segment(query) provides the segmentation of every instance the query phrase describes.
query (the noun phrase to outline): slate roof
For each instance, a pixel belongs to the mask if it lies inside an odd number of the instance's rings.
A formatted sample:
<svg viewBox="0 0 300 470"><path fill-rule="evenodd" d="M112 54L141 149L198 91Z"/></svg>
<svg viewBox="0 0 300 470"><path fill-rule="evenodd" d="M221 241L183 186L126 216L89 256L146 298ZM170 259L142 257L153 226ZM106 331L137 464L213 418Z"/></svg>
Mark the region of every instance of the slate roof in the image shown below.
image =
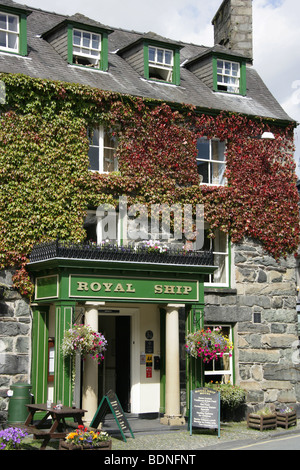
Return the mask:
<svg viewBox="0 0 300 470"><path fill-rule="evenodd" d="M9 73L20 73L35 78L49 79L82 84L101 89L137 96L152 98L169 102L191 104L203 109L231 111L253 116L260 116L285 121L293 121L282 108L270 92L256 71L252 66L247 65L247 96L232 95L213 91L184 66L186 62L197 56L208 53L210 49L204 46L179 42L175 43L180 46L181 74L180 86L145 80L116 52L144 37L159 37L153 33L142 33L113 28L108 40L109 48L108 59L109 67L108 72L104 72L70 65L59 55L43 36L47 32L66 20L76 20L92 25L97 25L102 28L106 26L80 15L66 16L33 8L29 8L31 12L27 18L28 55L26 57L0 52L0 72ZM0 0L0 5L13 6L26 9L29 7L15 3L11 0ZM169 39L159 36L160 40L170 43Z"/></svg>

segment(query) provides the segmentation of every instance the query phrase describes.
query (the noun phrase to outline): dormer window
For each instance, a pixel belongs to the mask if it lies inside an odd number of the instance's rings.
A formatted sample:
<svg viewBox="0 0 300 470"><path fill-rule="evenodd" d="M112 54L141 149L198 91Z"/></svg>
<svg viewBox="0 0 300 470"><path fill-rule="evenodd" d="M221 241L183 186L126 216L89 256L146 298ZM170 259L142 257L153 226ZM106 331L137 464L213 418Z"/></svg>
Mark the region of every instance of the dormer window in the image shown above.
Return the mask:
<svg viewBox="0 0 300 470"><path fill-rule="evenodd" d="M224 91L232 93L239 94L240 92L240 64L236 62L232 62L224 60L217 59L217 87L218 91Z"/></svg>
<svg viewBox="0 0 300 470"><path fill-rule="evenodd" d="M149 79L153 78L156 79L161 80L172 83L173 79L173 69L174 61L173 57L174 53L172 50L164 49L152 46L148 46L149 62Z"/></svg>
<svg viewBox="0 0 300 470"><path fill-rule="evenodd" d="M75 29L73 29L73 63L79 65L90 66L99 68L101 48L101 35L99 34L93 33L86 31Z"/></svg>
<svg viewBox="0 0 300 470"><path fill-rule="evenodd" d="M146 79L159 81L179 85L180 83L180 58L179 47L170 47L169 44L149 42L144 43L144 74Z"/></svg>
<svg viewBox="0 0 300 470"><path fill-rule="evenodd" d="M2 50L6 50L10 52L19 52L19 17L15 15L9 14L0 13L0 47Z"/></svg>
<svg viewBox="0 0 300 470"><path fill-rule="evenodd" d="M0 51L12 53L19 54L24 56L27 55L27 16L30 10L12 8L2 6L0 13Z"/></svg>
<svg viewBox="0 0 300 470"><path fill-rule="evenodd" d="M246 84L246 60L240 58L236 56L232 57L226 55L218 54L213 55L213 87L214 91L239 95L245 96L247 91Z"/></svg>
<svg viewBox="0 0 300 470"><path fill-rule="evenodd" d="M71 65L88 68L94 70L108 71L108 35L113 31L98 23L93 21L79 14L76 14L61 22L56 25L51 29L42 34L42 38L46 40L56 50L59 55Z"/></svg>

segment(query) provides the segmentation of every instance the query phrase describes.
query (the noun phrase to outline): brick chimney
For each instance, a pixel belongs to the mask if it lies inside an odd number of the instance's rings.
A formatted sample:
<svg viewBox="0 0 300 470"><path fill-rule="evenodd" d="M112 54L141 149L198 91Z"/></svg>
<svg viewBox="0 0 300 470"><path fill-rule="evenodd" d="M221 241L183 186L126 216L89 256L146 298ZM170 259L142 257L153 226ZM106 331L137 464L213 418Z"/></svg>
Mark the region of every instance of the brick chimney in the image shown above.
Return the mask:
<svg viewBox="0 0 300 470"><path fill-rule="evenodd" d="M248 58L253 59L252 6L252 0L223 0L223 1L212 21L214 28L214 43L225 46L229 50L243 55Z"/></svg>

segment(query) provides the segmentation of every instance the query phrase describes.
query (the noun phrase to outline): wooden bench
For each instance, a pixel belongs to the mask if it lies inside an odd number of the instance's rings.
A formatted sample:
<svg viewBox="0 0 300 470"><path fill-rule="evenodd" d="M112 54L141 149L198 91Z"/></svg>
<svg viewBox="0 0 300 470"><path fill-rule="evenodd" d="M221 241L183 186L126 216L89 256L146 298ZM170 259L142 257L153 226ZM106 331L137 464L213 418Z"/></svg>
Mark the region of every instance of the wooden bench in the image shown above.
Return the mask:
<svg viewBox="0 0 300 470"><path fill-rule="evenodd" d="M18 427L23 430L26 431L29 435L32 434L34 439L38 440L42 439L43 441L41 445L40 450L45 450L46 447L51 439L63 439L67 436L67 432L50 432L50 430L44 429L40 429L33 425L19 425Z"/></svg>

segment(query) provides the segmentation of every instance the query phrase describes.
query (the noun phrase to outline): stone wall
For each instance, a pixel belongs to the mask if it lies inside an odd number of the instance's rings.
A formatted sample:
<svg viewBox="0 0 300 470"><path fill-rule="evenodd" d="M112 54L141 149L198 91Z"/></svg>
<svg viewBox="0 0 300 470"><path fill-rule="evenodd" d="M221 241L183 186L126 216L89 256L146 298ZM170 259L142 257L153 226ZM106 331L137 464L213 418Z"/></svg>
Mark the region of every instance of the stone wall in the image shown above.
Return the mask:
<svg viewBox="0 0 300 470"><path fill-rule="evenodd" d="M6 288L4 294L4 298L0 299L0 424L7 419L8 401L7 392L12 384L20 382L25 383L30 383L31 342L31 327L32 323L31 310L28 303L15 291L10 288ZM12 286L12 273L8 271L0 271L0 286Z"/></svg>
<svg viewBox="0 0 300 470"><path fill-rule="evenodd" d="M285 404L295 404L300 402L300 367L299 363L296 303L297 294L296 285L296 259L292 256L285 260L276 261L265 253L259 244L246 239L243 244L233 246L232 253L232 267L233 289L223 290L206 291L205 300L205 322L211 322L230 323L234 325L235 360L236 382L247 391L247 401L248 409L259 409L272 403L279 407Z"/></svg>
<svg viewBox="0 0 300 470"><path fill-rule="evenodd" d="M242 54L249 58L253 58L253 43L252 20L252 0L224 0L212 21L214 28L214 43L223 45L230 50L237 53Z"/></svg>

